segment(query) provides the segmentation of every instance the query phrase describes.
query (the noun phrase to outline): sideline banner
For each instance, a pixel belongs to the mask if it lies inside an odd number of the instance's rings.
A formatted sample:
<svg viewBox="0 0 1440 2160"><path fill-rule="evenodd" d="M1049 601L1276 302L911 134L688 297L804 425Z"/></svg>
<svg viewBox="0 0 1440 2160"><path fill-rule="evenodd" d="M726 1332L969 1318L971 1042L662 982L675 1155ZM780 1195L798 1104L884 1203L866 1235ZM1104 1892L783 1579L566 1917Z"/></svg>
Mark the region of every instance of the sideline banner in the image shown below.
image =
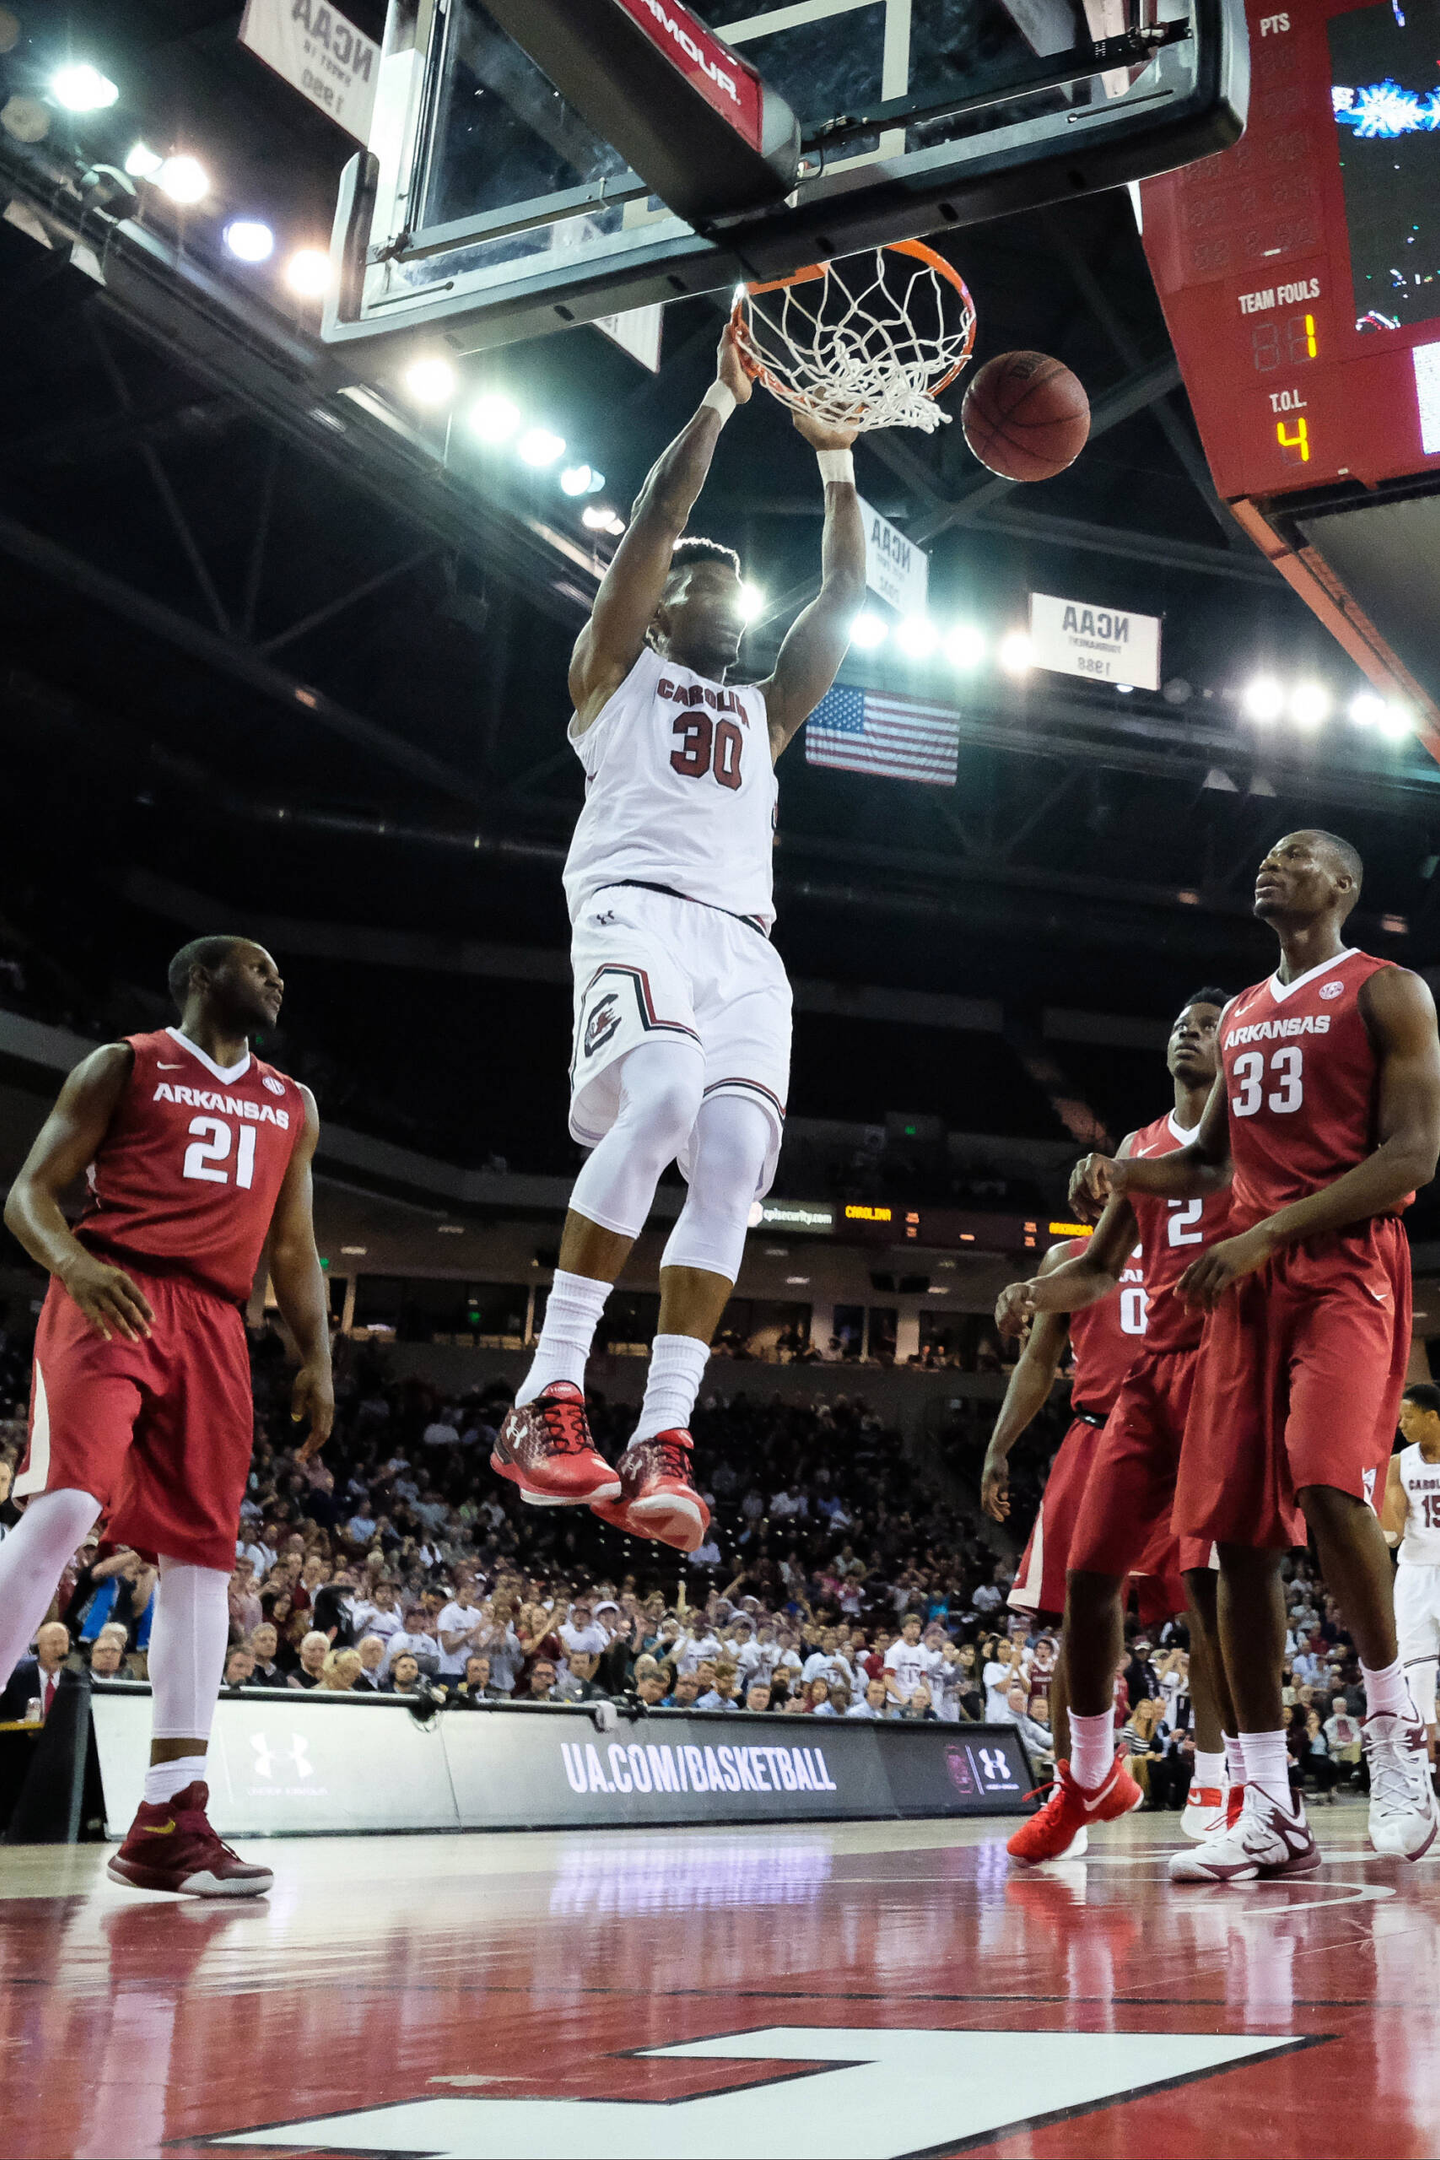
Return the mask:
<svg viewBox="0 0 1440 2160"><path fill-rule="evenodd" d="M585 1706L497 1706L476 1712L442 1711L421 1727L403 1701L350 1699L296 1691L249 1691L220 1701L210 1751L211 1819L222 1836L837 1820L1021 1812L1034 1777L1013 1727L890 1723L768 1715L620 1714L613 1729L602 1730ZM104 1791L107 1835L124 1836L140 1797L148 1752L150 1699L144 1686L98 1683L93 1690L93 1718Z"/></svg>

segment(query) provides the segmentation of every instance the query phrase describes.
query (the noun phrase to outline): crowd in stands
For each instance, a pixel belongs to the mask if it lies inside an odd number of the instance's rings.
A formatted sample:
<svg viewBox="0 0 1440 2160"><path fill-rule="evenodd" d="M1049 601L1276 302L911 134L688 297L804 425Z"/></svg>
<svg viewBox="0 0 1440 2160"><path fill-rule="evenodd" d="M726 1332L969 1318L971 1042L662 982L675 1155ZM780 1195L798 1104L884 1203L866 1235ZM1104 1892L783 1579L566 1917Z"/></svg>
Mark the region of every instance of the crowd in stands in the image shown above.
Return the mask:
<svg viewBox="0 0 1440 2160"><path fill-rule="evenodd" d="M1037 1768L1050 1758L1049 1693L1058 1649L1052 1632L1006 1610L1012 1568L982 1537L980 1517L933 1491L860 1398L798 1406L743 1393L709 1396L695 1415L697 1462L716 1522L693 1556L615 1537L585 1511L529 1511L487 1465L502 1393L446 1401L421 1380L391 1381L375 1348L340 1346L336 1429L322 1459L300 1464L288 1415L288 1377L281 1340L267 1329L253 1339L257 1436L230 1594L231 1634L224 1685L421 1696L456 1711L499 1702L586 1703L605 1697L656 1710L1016 1724ZM1360 1671L1337 1609L1302 1555L1289 1573L1286 1699L1293 1781L1326 1796L1360 1776ZM97 1677L144 1676L155 1570L134 1552L109 1550L91 1539L68 1570L42 1635L42 1669L81 1657ZM1177 1621L1131 1638L1115 1680L1116 1728L1153 1807L1181 1806L1193 1765L1186 1630ZM16 1517L8 1486L23 1434L24 1354L1 1340L0 1537ZM626 1437L626 1410L595 1402L596 1438L614 1456ZM1023 1486L1013 1526L1024 1535Z"/></svg>

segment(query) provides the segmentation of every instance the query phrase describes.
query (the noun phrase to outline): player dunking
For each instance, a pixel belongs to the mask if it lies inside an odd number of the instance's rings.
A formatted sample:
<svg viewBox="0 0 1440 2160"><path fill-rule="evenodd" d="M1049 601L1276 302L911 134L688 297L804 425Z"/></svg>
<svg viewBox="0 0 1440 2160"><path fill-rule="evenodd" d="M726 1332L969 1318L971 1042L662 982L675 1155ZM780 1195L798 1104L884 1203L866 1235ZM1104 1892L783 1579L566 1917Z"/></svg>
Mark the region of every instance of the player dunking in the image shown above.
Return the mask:
<svg viewBox="0 0 1440 2160"><path fill-rule="evenodd" d="M253 1440L253 1411L243 1310L266 1240L277 1301L302 1353L291 1411L310 1424L301 1459L320 1448L333 1420L327 1299L312 1226L311 1165L319 1125L310 1092L251 1054L250 1032L275 1026L284 988L271 955L245 938L208 937L183 947L168 971L181 1025L98 1048L72 1072L9 1194L5 1223L52 1278L37 1330L28 1449L14 1492L29 1499L20 1523L0 1545L0 1685L7 1679L47 1609L67 1560L103 1512L109 1537L158 1557L159 1577L148 1662L153 1698L151 1764L140 1809L108 1872L134 1886L209 1896L251 1896L270 1889L272 1871L240 1861L207 1822L206 1750L229 1636L228 1588ZM59 1197L82 1173L88 1182L84 1210L72 1234Z"/></svg>
<svg viewBox="0 0 1440 2160"><path fill-rule="evenodd" d="M1221 1822L1222 1723L1234 1732L1221 1664L1213 1652L1215 1600L1208 1543L1172 1539L1171 1512L1203 1320L1176 1297L1175 1287L1194 1253L1225 1230L1229 1193L1183 1202L1154 1201L1128 1190L1111 1198L1085 1251L1056 1268L1006 1289L996 1309L1002 1331L1013 1334L1035 1314L1080 1310L1114 1294L1139 1238L1145 1273L1146 1329L1096 1443L1069 1543L1063 1634L1069 1696L1070 1758L1057 1761L1056 1788L1048 1804L1010 1838L1010 1855L1029 1864L1072 1856L1083 1850L1090 1828L1140 1806L1143 1795L1114 1746L1113 1678L1123 1647L1123 1598L1128 1576L1183 1576L1191 1612L1192 1698L1196 1706L1197 1782L1216 1797L1206 1829ZM1174 1083L1174 1109L1125 1139L1119 1158L1122 1165L1174 1154L1195 1136L1214 1083L1223 993L1206 987L1185 1002L1171 1032L1166 1061Z"/></svg>
<svg viewBox="0 0 1440 2160"><path fill-rule="evenodd" d="M790 986L770 941L776 760L834 680L865 585L865 545L849 447L854 435L798 414L794 424L818 452L825 493L822 590L787 633L771 677L754 687L727 687L744 628L738 558L712 541L680 539L707 474L722 425L753 390L728 328L720 344L717 382L648 476L571 659L572 741L586 773L586 796L565 869L575 983L570 1132L593 1149L575 1184L537 1352L491 1460L533 1505L589 1504L606 1523L690 1551L700 1546L710 1516L692 1481L688 1424L715 1330L739 1269L749 1209L772 1181L782 1133L790 1054ZM628 1448L613 1469L592 1445L583 1392L586 1363L601 1310L648 1215L660 1173L676 1158L689 1179L689 1195L662 1255L660 1313L641 1413Z"/></svg>
<svg viewBox="0 0 1440 2160"><path fill-rule="evenodd" d="M1381 1521L1387 1536L1398 1540L1394 1596L1399 1655L1417 1710L1426 1727L1430 1757L1435 1757L1437 1661L1440 1657L1440 1388L1424 1382L1406 1389L1398 1420L1407 1446L1391 1456Z"/></svg>
<svg viewBox="0 0 1440 2160"><path fill-rule="evenodd" d="M1324 831L1300 830L1275 843L1257 872L1254 912L1277 932L1282 953L1276 974L1234 999L1221 1022L1221 1071L1194 1140L1168 1157L1120 1162L1092 1155L1076 1170L1075 1203L1093 1208L1117 1193L1192 1202L1232 1182L1230 1232L1186 1268L1179 1296L1209 1317L1198 1361L1173 1514L1177 1532L1220 1544L1220 1635L1244 1761L1244 1804L1232 1825L1170 1863L1176 1880L1240 1880L1305 1872L1319 1858L1301 1805L1292 1809L1282 1719L1281 1678L1285 1622L1279 1562L1308 1532L1358 1648L1369 1707L1363 1735L1371 1779L1369 1830L1376 1851L1414 1860L1430 1847L1440 1826L1421 1724L1397 1655L1390 1559L1372 1501L1387 1471L1410 1346L1410 1263L1399 1213L1435 1172L1440 1146L1440 1047L1431 992L1416 975L1345 946L1341 932L1361 892L1362 864L1352 845Z"/></svg>

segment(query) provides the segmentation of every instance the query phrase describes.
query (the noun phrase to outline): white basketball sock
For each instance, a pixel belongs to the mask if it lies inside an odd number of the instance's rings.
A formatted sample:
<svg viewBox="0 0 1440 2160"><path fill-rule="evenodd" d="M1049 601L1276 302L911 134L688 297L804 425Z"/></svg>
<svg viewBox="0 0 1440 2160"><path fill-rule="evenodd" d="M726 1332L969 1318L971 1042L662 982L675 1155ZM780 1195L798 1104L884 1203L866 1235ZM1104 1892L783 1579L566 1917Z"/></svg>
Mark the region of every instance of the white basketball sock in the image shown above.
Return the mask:
<svg viewBox="0 0 1440 2160"><path fill-rule="evenodd" d="M660 1433L688 1426L710 1351L708 1345L698 1339L682 1335L657 1335L653 1342L647 1383L637 1426L629 1445L633 1446Z"/></svg>
<svg viewBox="0 0 1440 2160"><path fill-rule="evenodd" d="M1225 1762L1229 1783L1234 1786L1243 1786L1245 1779L1244 1760L1239 1738L1228 1734L1222 1734Z"/></svg>
<svg viewBox="0 0 1440 2160"><path fill-rule="evenodd" d="M101 1512L101 1502L86 1491L62 1488L38 1494L29 1501L19 1523L0 1544L0 1687L7 1684L20 1658L26 1654L54 1596L63 1571Z"/></svg>
<svg viewBox="0 0 1440 2160"><path fill-rule="evenodd" d="M1372 1669L1361 1663L1361 1672L1366 1694L1367 1711L1369 1715L1412 1712L1413 1708L1403 1666L1398 1658L1384 1669Z"/></svg>
<svg viewBox="0 0 1440 2160"><path fill-rule="evenodd" d="M566 1381L583 1388L586 1367L598 1322L613 1284L556 1269L532 1366L516 1394L516 1407L523 1407L557 1381Z"/></svg>
<svg viewBox="0 0 1440 2160"><path fill-rule="evenodd" d="M1074 1781L1090 1792L1096 1790L1106 1782L1116 1755L1116 1739L1113 1710L1091 1715L1078 1714L1072 1707L1069 1713L1071 1744L1070 1767Z"/></svg>
<svg viewBox="0 0 1440 2160"><path fill-rule="evenodd" d="M148 1662L152 1696L152 1738L208 1740L222 1678L229 1633L228 1573L161 1555Z"/></svg>
<svg viewBox="0 0 1440 2160"><path fill-rule="evenodd" d="M1247 1787L1255 1787L1288 1813L1295 1813L1295 1804L1292 1800L1284 1729L1260 1733L1243 1732L1238 1736L1244 1767L1244 1781Z"/></svg>
<svg viewBox="0 0 1440 2160"><path fill-rule="evenodd" d="M1193 1784L1195 1788L1219 1789L1225 1784L1226 1755L1222 1752L1203 1752L1197 1749L1194 1758Z"/></svg>
<svg viewBox="0 0 1440 2160"><path fill-rule="evenodd" d="M207 1780L207 1759L203 1753L176 1758L169 1762L151 1766L146 1773L143 1798L148 1804L161 1804L170 1801L192 1783Z"/></svg>

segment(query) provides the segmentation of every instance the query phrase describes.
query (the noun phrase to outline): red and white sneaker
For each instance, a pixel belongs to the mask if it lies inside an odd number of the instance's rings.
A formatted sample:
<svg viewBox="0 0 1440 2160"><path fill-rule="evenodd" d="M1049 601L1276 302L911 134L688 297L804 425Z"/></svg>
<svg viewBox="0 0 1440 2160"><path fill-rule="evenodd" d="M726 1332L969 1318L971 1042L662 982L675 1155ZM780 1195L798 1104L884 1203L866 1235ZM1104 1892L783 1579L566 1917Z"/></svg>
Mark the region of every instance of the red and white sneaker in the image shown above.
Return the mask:
<svg viewBox="0 0 1440 2160"><path fill-rule="evenodd" d="M122 1845L108 1863L107 1872L115 1880L137 1888L168 1891L203 1897L253 1897L269 1893L274 1880L270 1868L244 1862L216 1833L207 1818L208 1785L197 1780L165 1803L142 1803Z"/></svg>
<svg viewBox="0 0 1440 2160"><path fill-rule="evenodd" d="M1432 1781L1423 1722L1411 1708L1404 1713L1371 1713L1362 1723L1362 1743L1370 1775L1368 1831L1371 1844L1378 1854L1416 1862L1429 1850L1440 1830L1440 1813Z"/></svg>
<svg viewBox="0 0 1440 2160"><path fill-rule="evenodd" d="M688 1554L700 1548L710 1522L710 1511L695 1487L691 1467L692 1438L688 1430L675 1429L632 1444L619 1459L619 1498L592 1501L592 1512L609 1525L630 1534L657 1540Z"/></svg>
<svg viewBox="0 0 1440 2160"><path fill-rule="evenodd" d="M1202 1787L1192 1779L1183 1809L1180 1827L1183 1835L1197 1842L1201 1842L1227 1823L1227 1789L1223 1787Z"/></svg>
<svg viewBox="0 0 1440 2160"><path fill-rule="evenodd" d="M1178 1851L1170 1857L1169 1874L1172 1881L1221 1883L1259 1879L1270 1880L1309 1873L1321 1865L1322 1858L1306 1819L1303 1802L1293 1812L1280 1806L1258 1786L1246 1786L1237 1818L1190 1851Z"/></svg>
<svg viewBox="0 0 1440 2160"><path fill-rule="evenodd" d="M513 1407L504 1420L490 1459L491 1469L517 1486L524 1501L535 1506L585 1505L619 1496L621 1479L594 1447L583 1390L570 1382L555 1382L524 1407Z"/></svg>
<svg viewBox="0 0 1440 2160"><path fill-rule="evenodd" d="M1145 1794L1129 1772L1125 1754L1117 1753L1107 1778L1097 1789L1085 1789L1074 1779L1068 1761L1058 1761L1051 1798L1041 1810L1022 1825L1007 1841L1008 1855L1028 1865L1081 1857L1088 1845L1088 1830L1092 1825L1113 1820L1142 1806Z"/></svg>

